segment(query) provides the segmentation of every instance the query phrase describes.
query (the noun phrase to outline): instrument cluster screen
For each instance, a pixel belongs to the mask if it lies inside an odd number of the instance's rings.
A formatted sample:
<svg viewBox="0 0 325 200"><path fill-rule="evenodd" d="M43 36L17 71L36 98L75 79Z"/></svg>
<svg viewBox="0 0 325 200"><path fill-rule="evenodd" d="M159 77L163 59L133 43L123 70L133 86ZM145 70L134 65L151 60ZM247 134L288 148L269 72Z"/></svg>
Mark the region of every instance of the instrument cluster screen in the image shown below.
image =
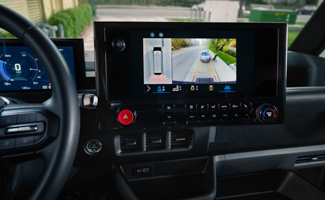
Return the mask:
<svg viewBox="0 0 325 200"><path fill-rule="evenodd" d="M38 57L37 57L25 46L8 46L4 45L0 47L0 91L37 90L49 90L52 88L51 83ZM72 74L76 83L75 74L75 67L73 50L73 46L57 46L60 52L65 59L70 69Z"/></svg>

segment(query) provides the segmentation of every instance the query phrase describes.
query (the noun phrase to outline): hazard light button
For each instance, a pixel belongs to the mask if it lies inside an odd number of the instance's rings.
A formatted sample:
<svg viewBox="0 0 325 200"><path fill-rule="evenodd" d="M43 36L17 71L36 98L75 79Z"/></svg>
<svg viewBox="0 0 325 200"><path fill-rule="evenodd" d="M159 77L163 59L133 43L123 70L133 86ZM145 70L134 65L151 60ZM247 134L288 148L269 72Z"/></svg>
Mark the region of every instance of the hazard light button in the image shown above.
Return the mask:
<svg viewBox="0 0 325 200"><path fill-rule="evenodd" d="M134 118L134 117L133 113L129 110L127 109L123 109L125 110L120 111L118 115L118 120L121 124L125 125L129 125L133 122Z"/></svg>

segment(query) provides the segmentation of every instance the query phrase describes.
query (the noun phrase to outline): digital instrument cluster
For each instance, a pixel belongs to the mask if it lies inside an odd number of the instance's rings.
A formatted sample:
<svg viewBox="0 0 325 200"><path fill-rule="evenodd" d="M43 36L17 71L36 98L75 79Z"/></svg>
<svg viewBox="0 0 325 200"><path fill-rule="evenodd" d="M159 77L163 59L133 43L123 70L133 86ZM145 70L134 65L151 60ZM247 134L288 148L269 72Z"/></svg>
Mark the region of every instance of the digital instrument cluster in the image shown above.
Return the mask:
<svg viewBox="0 0 325 200"><path fill-rule="evenodd" d="M52 86L48 76L45 71L40 59L33 54L30 49L16 39L1 39L0 44L0 91L15 91L38 90L48 90L52 89ZM81 81L76 79L86 76L83 74L77 78L76 73L84 73L86 69L76 69L76 65L84 68L83 49L83 41L80 39L67 40L57 39L52 41L56 44L59 51L66 61L76 84Z"/></svg>

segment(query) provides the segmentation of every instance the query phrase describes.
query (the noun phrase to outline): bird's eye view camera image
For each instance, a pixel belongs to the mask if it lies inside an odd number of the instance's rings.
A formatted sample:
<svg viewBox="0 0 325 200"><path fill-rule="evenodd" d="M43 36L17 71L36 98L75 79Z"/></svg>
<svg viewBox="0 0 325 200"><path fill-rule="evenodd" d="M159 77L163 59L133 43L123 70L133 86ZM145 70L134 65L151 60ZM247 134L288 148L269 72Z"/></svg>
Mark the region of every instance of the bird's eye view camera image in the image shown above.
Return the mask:
<svg viewBox="0 0 325 200"><path fill-rule="evenodd" d="M203 84L236 83L236 71L237 66L236 57L237 47L236 38L145 38L143 41L143 54L144 80L144 84L184 84L188 83Z"/></svg>

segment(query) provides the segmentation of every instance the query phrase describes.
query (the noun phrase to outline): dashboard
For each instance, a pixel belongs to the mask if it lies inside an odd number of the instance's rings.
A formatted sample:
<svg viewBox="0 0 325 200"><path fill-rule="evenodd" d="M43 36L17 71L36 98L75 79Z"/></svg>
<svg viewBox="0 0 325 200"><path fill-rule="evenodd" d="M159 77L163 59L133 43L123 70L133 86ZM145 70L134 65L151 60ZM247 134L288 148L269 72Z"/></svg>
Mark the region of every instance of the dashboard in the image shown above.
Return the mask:
<svg viewBox="0 0 325 200"><path fill-rule="evenodd" d="M324 112L325 91L322 87L296 88L286 88L287 74L287 60L299 55L293 52L287 53L287 23L251 23L247 24L219 23L194 23L199 31L193 31L191 23L128 23L94 22L95 58L95 79L86 76L84 58L83 43L82 39L52 39L68 64L78 90L81 119L80 137L77 151L70 177L61 193L59 199L70 199L78 194L87 193L90 197L95 190L102 195L107 193L107 188L116 188L124 199L261 199L274 197L280 199L298 199L297 195L306 199L312 194L317 199L323 199L323 191L291 171L324 165L324 143L325 139L323 122ZM21 43L13 39L8 40L0 39L0 90L12 102L19 103L18 99L23 95L26 102L44 101L51 96L51 84L40 60ZM27 148L36 153L43 143L40 139L27 145L8 148L0 147L0 152L3 158L11 158L14 152L23 153ZM7 131L25 127L9 124L3 124L1 120L0 141L13 138ZM36 120L38 131L46 130L46 114L38 121L36 112ZM19 133L20 137L31 136L40 138L40 132L27 131ZM299 191L293 182L313 189L306 191ZM245 184L244 190L233 190L233 184L240 189ZM46 140L47 136L42 134L42 139ZM273 180L265 184L265 180Z"/></svg>

